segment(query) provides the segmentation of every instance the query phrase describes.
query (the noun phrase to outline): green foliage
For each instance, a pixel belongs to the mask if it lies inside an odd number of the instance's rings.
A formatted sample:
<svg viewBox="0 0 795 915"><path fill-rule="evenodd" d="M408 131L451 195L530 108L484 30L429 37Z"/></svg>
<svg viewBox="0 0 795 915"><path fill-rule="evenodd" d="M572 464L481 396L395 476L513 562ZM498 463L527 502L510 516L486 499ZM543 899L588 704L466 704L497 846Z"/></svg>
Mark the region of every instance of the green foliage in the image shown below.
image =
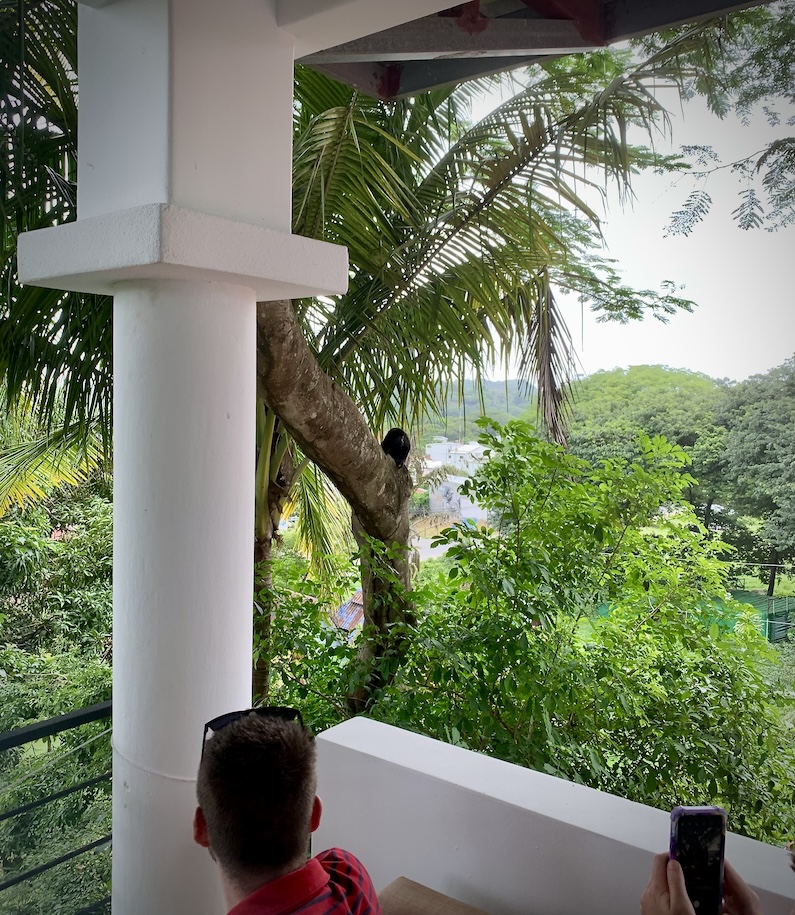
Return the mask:
<svg viewBox="0 0 795 915"><path fill-rule="evenodd" d="M310 576L308 562L295 552L282 547L274 559L274 588L268 596L272 614L270 634L271 668L270 699L271 703L299 706L306 722L316 732L331 726L348 716L345 701L356 649L347 632L334 625L330 614L342 601L343 592L349 596L355 586L350 571L338 578L336 587L329 593L326 580L321 584Z"/></svg>
<svg viewBox="0 0 795 915"><path fill-rule="evenodd" d="M14 510L0 520L0 645L0 723L1 732L111 698L110 666L112 514L105 481L100 478L79 488L57 490L46 502L24 511ZM110 833L110 782L103 782L18 816L0 822L0 867L5 877L21 873ZM0 754L0 812L25 804L108 771L112 765L108 721L93 723L40 742ZM0 894L0 914L72 912L108 894L110 882L110 850L106 845ZM53 530L64 539L51 540Z"/></svg>
<svg viewBox="0 0 795 915"><path fill-rule="evenodd" d="M497 530L455 526L437 539L450 547L443 560L424 563L414 593L418 622L392 633L401 653L388 655L368 713L386 721L664 809L679 803L720 803L730 811L731 829L777 844L793 837L794 828L791 658L785 666L761 636L755 613L729 599L721 543L708 537L683 496L690 486L683 449L660 438L638 437L633 459L612 458L595 466L539 440L527 426L515 422L501 428L486 419L481 439L491 454L467 487L498 521ZM324 611L301 580L280 604L274 628L281 629L276 696L302 705L317 724L331 724L346 714L345 698L357 669L356 648L330 627Z"/></svg>
<svg viewBox="0 0 795 915"><path fill-rule="evenodd" d="M632 460L639 455L637 434L642 432L650 436L660 435L682 447L690 460L688 467L691 479L685 493L703 523L709 527L714 525L713 505L730 503L725 467L725 428L719 415L725 397L726 385L702 374L660 366L634 366L627 369L596 372L575 384L569 443L571 452L594 463L606 458L620 458Z"/></svg>
<svg viewBox="0 0 795 915"><path fill-rule="evenodd" d="M530 409L535 414L534 390L524 391L515 378L504 381L482 381L478 390L474 383L465 384L460 391L449 391L441 409L423 422L419 444L421 448L439 435L458 441L467 441L475 439L478 433L477 420L485 414L501 423L520 418Z"/></svg>
<svg viewBox="0 0 795 915"><path fill-rule="evenodd" d="M0 639L33 652L45 649L54 653L70 650L84 651L109 659L112 621L112 505L102 493L104 481L75 490L60 490L44 504L22 512L11 512L0 521Z"/></svg>
<svg viewBox="0 0 795 915"><path fill-rule="evenodd" d="M629 368L597 372L577 382L574 387L574 401L570 438L570 450L593 462L608 457L632 458L638 452L637 431L662 435L685 448L691 447L712 420L725 388L722 384L702 374L663 366L633 366Z"/></svg>
<svg viewBox="0 0 795 915"><path fill-rule="evenodd" d="M59 400L47 425L36 419L30 401L23 397L14 410L0 416L0 518L13 504L21 507L43 499L60 485L76 486L91 476L101 460L101 445L94 435L84 439L75 426L67 431L50 429L49 425L62 424L64 417L64 404ZM8 403L6 387L0 383L0 403Z"/></svg>
<svg viewBox="0 0 795 915"><path fill-rule="evenodd" d="M762 533L769 546L779 559L795 556L795 356L782 365L735 386L731 391L726 412L726 423L729 429L726 439L726 455L729 473L735 484L735 499L737 506L762 520Z"/></svg>
<svg viewBox="0 0 795 915"><path fill-rule="evenodd" d="M742 159L723 164L710 147L701 145L683 147L683 153L693 164L692 176L698 184L689 194L682 207L673 213L668 229L669 234L690 234L711 208L712 200L706 189L712 171L730 166L738 179L740 200L732 215L741 229L763 228L773 230L792 224L795 219L795 138L788 134L793 123L791 106L795 100L792 76L795 66L795 2L783 0L722 17L699 46L688 49L684 37L693 26L670 30L636 40L635 45L645 55L660 49L677 38L682 49L681 62L687 77L684 83L685 97L702 96L715 114L722 118L733 114L747 126L752 115L764 116L770 127L781 127L781 134L771 142Z"/></svg>
<svg viewBox="0 0 795 915"><path fill-rule="evenodd" d="M767 670L767 677L770 689L777 703L784 711L784 715L791 728L795 728L795 641L791 637L775 646L776 657Z"/></svg>
<svg viewBox="0 0 795 915"><path fill-rule="evenodd" d="M468 486L480 502L502 517L502 532L456 527L442 536L454 561L447 586L430 587L406 662L374 710L380 717L468 747L657 806L713 801L729 808L733 830L777 842L791 836L794 828L791 735L768 695L762 667L770 652L746 611L726 598L725 566L684 500L683 451L661 439L640 438L638 459L607 461L596 467L537 440L527 426L511 424L481 437L491 456Z"/></svg>
<svg viewBox="0 0 795 915"><path fill-rule="evenodd" d="M696 373L659 366L641 366L596 373L575 384L569 445L572 452L593 462L618 456L631 461L638 454L635 436L641 430L650 435L662 435L682 446L692 462L687 469L694 479L684 491L703 523L736 548L736 574L747 572L751 564L770 563L773 549L779 562L792 556L795 507L792 473L795 444L791 431L795 425L792 360L774 370L733 386ZM765 582L770 574L763 572Z"/></svg>
<svg viewBox="0 0 795 915"><path fill-rule="evenodd" d="M56 655L31 653L9 646L0 650L0 732L110 698L112 674L108 665L75 653ZM68 851L94 841L110 833L110 781L104 781L39 808L0 822L0 868L6 878L25 872ZM110 721L100 721L62 733L52 738L0 754L0 812L34 801L111 770ZM53 912L72 913L88 903L105 897L110 891L110 851L106 845L0 894L1 915L48 915Z"/></svg>
<svg viewBox="0 0 795 915"><path fill-rule="evenodd" d="M691 485L684 450L660 438L638 437L631 458L615 457L594 465L539 440L527 426L514 423L502 428L485 420L482 439L490 458L466 487L499 520L497 530L455 527L437 538L450 547L443 561L424 564L414 594L419 616L415 627L401 628L402 656L389 655L369 713L393 723L655 806L715 802L729 809L732 829L776 844L792 837L795 825L792 797L792 677L760 635L755 614L730 600L720 542L707 538L684 497ZM316 722L330 724L346 714L344 700L357 667L355 649L330 626L324 610L298 581L290 599L282 601L279 698L301 703Z"/></svg>
<svg viewBox="0 0 795 915"><path fill-rule="evenodd" d="M455 563L453 558L445 553L439 556L423 560L414 580L415 595L423 595L427 586L432 586L440 583L440 580L447 580L451 569Z"/></svg>
<svg viewBox="0 0 795 915"><path fill-rule="evenodd" d="M430 494L428 490L424 490L420 492L416 490L412 495L409 502L409 513L411 517L420 517L428 514L430 506Z"/></svg>

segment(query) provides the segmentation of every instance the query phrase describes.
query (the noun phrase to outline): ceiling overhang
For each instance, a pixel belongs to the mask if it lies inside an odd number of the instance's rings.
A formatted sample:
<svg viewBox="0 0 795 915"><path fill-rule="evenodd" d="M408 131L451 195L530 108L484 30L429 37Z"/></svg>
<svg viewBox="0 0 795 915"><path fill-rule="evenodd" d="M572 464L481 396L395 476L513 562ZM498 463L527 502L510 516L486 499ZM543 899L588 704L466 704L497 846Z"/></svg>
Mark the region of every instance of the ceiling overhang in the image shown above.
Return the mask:
<svg viewBox="0 0 795 915"><path fill-rule="evenodd" d="M728 3L724 0L476 0L445 9L433 9L431 14L301 56L299 62L372 95L386 99L410 95L444 85L492 74L571 53L591 50L655 30L715 16L751 6L754 2ZM439 6L431 2L425 9Z"/></svg>

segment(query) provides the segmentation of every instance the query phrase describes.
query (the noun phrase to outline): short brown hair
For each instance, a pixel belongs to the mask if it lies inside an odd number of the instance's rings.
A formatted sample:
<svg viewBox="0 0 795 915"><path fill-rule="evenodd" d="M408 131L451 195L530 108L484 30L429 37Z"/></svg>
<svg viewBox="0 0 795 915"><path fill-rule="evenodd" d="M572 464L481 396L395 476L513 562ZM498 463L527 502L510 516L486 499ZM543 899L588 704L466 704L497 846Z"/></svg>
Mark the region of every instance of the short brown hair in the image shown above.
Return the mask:
<svg viewBox="0 0 795 915"><path fill-rule="evenodd" d="M205 818L210 845L220 864L232 876L255 874L287 865L307 851L311 817L316 788L316 750L313 736L300 721L251 714L234 721L215 733L206 743L197 779L197 798Z"/></svg>

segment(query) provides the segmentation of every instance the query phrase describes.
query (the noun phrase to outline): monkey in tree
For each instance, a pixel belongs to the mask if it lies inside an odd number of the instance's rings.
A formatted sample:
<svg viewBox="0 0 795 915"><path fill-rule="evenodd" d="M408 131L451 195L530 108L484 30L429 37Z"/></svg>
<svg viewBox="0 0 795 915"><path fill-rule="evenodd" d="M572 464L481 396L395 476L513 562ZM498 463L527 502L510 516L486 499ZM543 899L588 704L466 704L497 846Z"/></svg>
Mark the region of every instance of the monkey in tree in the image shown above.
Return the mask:
<svg viewBox="0 0 795 915"><path fill-rule="evenodd" d="M383 451L388 455L393 458L398 469L402 468L409 453L411 445L409 437L406 432L396 427L389 430L381 443Z"/></svg>

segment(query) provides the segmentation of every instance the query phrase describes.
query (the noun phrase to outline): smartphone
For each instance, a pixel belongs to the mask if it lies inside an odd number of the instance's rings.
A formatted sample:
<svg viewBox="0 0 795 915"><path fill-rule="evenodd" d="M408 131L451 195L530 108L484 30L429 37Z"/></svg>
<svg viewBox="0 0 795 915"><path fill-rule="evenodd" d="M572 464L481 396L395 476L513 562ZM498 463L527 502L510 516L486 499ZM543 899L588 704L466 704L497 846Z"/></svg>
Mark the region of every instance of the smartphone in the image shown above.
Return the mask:
<svg viewBox="0 0 795 915"><path fill-rule="evenodd" d="M690 807L678 806L671 813L670 858L677 860L682 868L688 894L697 915L720 915L723 895L724 858L727 815L722 808L715 806Z"/></svg>

